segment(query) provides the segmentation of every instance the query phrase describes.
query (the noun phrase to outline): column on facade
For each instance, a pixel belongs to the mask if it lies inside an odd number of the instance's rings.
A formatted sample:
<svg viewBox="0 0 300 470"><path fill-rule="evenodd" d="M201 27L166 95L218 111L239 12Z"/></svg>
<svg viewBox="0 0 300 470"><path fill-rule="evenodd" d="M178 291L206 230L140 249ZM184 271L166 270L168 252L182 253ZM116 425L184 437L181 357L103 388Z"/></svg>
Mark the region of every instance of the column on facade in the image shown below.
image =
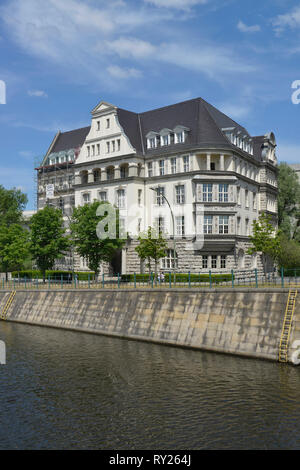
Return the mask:
<svg viewBox="0 0 300 470"><path fill-rule="evenodd" d="M121 170L119 165L116 165L114 168L114 177L115 179L119 179L121 176Z"/></svg>
<svg viewBox="0 0 300 470"><path fill-rule="evenodd" d="M129 169L129 177L136 176L138 175L138 165L136 164L130 164Z"/></svg>
<svg viewBox="0 0 300 470"><path fill-rule="evenodd" d="M102 168L104 169L101 169L101 181L106 181L107 179L107 173L106 168Z"/></svg>
<svg viewBox="0 0 300 470"><path fill-rule="evenodd" d="M94 175L92 170L89 170L88 173L88 183L93 183L94 181Z"/></svg>
<svg viewBox="0 0 300 470"><path fill-rule="evenodd" d="M225 170L225 163L224 154L221 154L220 157L220 170L223 171Z"/></svg>
<svg viewBox="0 0 300 470"><path fill-rule="evenodd" d="M207 170L208 172L211 168L211 154L207 154L206 158L207 166Z"/></svg>
<svg viewBox="0 0 300 470"><path fill-rule="evenodd" d="M81 184L81 176L80 174L76 174L75 177L75 185L80 184Z"/></svg>

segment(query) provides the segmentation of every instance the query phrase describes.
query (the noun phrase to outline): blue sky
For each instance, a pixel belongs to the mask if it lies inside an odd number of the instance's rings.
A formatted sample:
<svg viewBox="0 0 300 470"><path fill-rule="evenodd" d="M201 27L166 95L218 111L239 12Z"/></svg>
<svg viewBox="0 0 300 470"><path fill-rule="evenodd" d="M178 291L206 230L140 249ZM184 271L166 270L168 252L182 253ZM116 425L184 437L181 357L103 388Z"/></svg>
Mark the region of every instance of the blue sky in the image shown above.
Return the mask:
<svg viewBox="0 0 300 470"><path fill-rule="evenodd" d="M104 0L25 0L0 0L0 79L7 85L6 105L0 104L0 185L21 187L29 196L28 210L33 208L33 175L34 159L45 154L57 130L67 130L90 125L90 112L99 101L104 100L133 111L139 112L200 96L246 127L252 135L260 135L273 130L277 139L279 160L300 163L300 106L291 103L292 83L300 78L300 2L289 0Z"/></svg>

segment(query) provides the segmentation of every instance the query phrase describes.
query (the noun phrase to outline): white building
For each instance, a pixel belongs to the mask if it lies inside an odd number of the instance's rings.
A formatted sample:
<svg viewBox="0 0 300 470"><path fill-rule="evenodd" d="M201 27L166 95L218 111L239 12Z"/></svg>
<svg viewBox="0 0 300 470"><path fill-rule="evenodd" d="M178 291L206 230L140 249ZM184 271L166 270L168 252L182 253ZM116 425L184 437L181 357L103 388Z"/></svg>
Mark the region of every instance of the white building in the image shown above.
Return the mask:
<svg viewBox="0 0 300 470"><path fill-rule="evenodd" d="M98 200L106 200L118 207L123 225L130 236L122 252L113 262L113 272L140 272L143 268L135 250L137 242L134 238L149 226L156 226L168 236L170 249L166 259L161 260L161 268L169 271L174 262L172 217L166 198L174 213L177 270L181 272L227 271L233 268L248 269L260 266L260 260L247 254L253 221L263 211L271 214L276 225L277 215L277 160L275 154L276 141L273 132L254 138L240 125L200 98L138 114L128 111L102 101L92 112L91 127L58 135L48 152L42 168L60 155L69 153L71 149L77 148L77 158L71 161L75 179L67 194L74 194L76 206ZM204 234L204 244L199 243L200 234ZM86 267L82 261L81 268Z"/></svg>

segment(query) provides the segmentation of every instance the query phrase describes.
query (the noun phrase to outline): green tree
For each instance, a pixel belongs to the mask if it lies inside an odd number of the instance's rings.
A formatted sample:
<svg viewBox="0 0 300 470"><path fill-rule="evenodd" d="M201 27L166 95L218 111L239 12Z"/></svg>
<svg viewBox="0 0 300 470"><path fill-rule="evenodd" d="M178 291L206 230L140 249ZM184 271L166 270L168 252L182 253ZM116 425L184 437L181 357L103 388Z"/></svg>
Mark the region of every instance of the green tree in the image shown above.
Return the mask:
<svg viewBox="0 0 300 470"><path fill-rule="evenodd" d="M19 190L15 188L7 190L2 186L0 186L0 265L0 269L6 273L6 279L8 278L8 271L22 267L23 262L28 255L27 233L22 225L22 213L25 208L27 201L27 196Z"/></svg>
<svg viewBox="0 0 300 470"><path fill-rule="evenodd" d="M19 190L15 188L8 190L0 185L0 225L4 225L8 226L17 223L21 223L22 219L22 213L26 206L27 202L27 196Z"/></svg>
<svg viewBox="0 0 300 470"><path fill-rule="evenodd" d="M300 239L300 184L295 171L285 163L282 162L278 167L279 171L278 176L278 222L280 230L289 239Z"/></svg>
<svg viewBox="0 0 300 470"><path fill-rule="evenodd" d="M135 249L139 256L142 261L147 260L147 266L149 270L149 276L151 273L151 260L155 261L154 262L155 268L155 278L157 278L157 271L158 263L160 259L166 257L166 252L168 248L167 242L164 238L161 232L157 233L157 231L150 227L147 228L149 229L138 237L139 245Z"/></svg>
<svg viewBox="0 0 300 470"><path fill-rule="evenodd" d="M47 206L32 216L30 223L31 232L30 239L30 250L32 257L35 261L38 268L43 274L43 279L45 283L46 270L52 269L56 259L63 257L65 252L68 250L70 243L69 239L66 234L62 213L60 210L55 208Z"/></svg>
<svg viewBox="0 0 300 470"><path fill-rule="evenodd" d="M73 212L71 225L72 239L77 252L82 257L86 259L89 269L95 273L97 279L100 269L101 262L110 262L117 251L121 249L124 244L124 240L120 239L119 234L119 214L117 210L115 210L115 218L114 222L116 231L115 237L102 239L98 237L97 232L98 224L102 221L104 221L105 215L101 216L96 215L99 207L104 204L109 206L113 212L114 208L107 202L96 201L91 204L88 204L75 208Z"/></svg>
<svg viewBox="0 0 300 470"><path fill-rule="evenodd" d="M248 250L248 254L253 254L259 252L261 252L264 271L266 274L268 258L272 259L273 262L277 262L279 258L280 254L280 241L278 232L271 223L272 217L264 213L259 216L258 221L253 221L253 234L250 238L252 245Z"/></svg>
<svg viewBox="0 0 300 470"><path fill-rule="evenodd" d="M23 267L25 259L29 256L29 235L28 231L24 229L21 225L17 224L12 224L10 225L0 225L0 260L1 270L6 273L6 281L8 278L8 272L21 269Z"/></svg>
<svg viewBox="0 0 300 470"><path fill-rule="evenodd" d="M280 242L281 248L278 260L279 266L289 269L296 268L300 268L300 244L293 240L289 240L283 233L280 237Z"/></svg>

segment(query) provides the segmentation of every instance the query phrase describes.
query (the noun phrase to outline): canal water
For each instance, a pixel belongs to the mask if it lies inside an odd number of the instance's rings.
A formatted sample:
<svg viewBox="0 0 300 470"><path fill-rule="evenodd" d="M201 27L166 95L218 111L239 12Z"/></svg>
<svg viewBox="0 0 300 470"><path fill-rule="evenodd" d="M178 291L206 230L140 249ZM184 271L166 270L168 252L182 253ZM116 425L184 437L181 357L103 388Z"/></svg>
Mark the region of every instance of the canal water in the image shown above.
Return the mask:
<svg viewBox="0 0 300 470"><path fill-rule="evenodd" d="M159 449L300 449L300 368L269 362L106 337L33 326L0 322L0 339L6 341L7 353L7 364L0 366L0 449L116 449L120 450Z"/></svg>

